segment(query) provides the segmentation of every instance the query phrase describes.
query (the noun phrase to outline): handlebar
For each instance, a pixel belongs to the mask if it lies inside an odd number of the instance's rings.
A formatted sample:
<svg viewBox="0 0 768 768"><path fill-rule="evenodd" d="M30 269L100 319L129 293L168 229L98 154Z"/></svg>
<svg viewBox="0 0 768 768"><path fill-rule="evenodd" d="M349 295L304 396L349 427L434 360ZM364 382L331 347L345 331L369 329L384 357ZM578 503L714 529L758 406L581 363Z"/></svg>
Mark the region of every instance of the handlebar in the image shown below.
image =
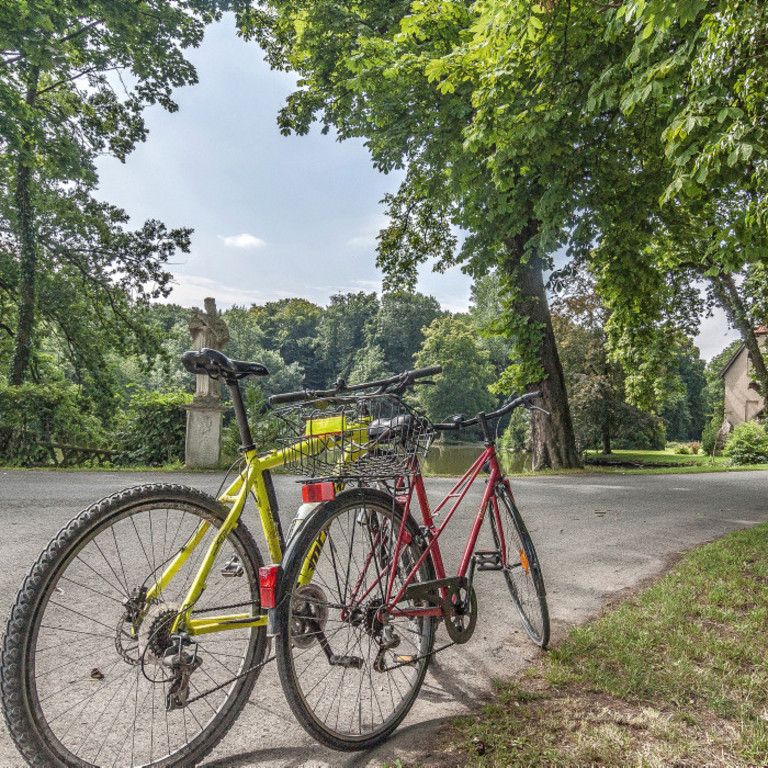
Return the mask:
<svg viewBox="0 0 768 768"><path fill-rule="evenodd" d="M442 371L442 365L434 365L404 372L389 378L352 385L347 385L343 378L337 381L335 388L328 390L306 390L277 394L269 398L270 405L277 405L336 396L348 392L353 392L368 389L377 388L377 395L386 393L397 394L401 393L417 379L435 375Z"/></svg>
<svg viewBox="0 0 768 768"><path fill-rule="evenodd" d="M532 405L529 401L543 396L543 391L534 391L536 392L527 393L505 404L497 410L491 413L482 413L472 419L466 420L461 418L453 422L445 423L437 423L433 425L436 431L440 431L459 430L479 423L481 418L491 420L499 417L518 407L523 406L530 410L535 409L540 410L549 415L549 413L542 408Z"/></svg>

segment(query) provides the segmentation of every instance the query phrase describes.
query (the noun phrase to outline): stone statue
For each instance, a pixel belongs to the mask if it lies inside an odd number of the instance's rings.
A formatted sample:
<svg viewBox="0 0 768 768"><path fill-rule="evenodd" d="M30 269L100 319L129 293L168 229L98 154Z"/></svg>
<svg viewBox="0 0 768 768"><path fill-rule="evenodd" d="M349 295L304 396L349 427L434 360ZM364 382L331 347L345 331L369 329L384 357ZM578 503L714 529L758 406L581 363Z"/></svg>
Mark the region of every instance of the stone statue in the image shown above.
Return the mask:
<svg viewBox="0 0 768 768"><path fill-rule="evenodd" d="M226 408L221 405L221 385L206 375L196 375L196 391L192 402L185 406L187 411L187 428L185 450L185 465L190 468L214 468L218 466L221 454L222 415ZM204 348L223 350L229 339L229 332L226 324L217 310L214 298L204 298L204 310L193 308L188 323L189 330L193 341L193 348L198 351Z"/></svg>
<svg viewBox="0 0 768 768"><path fill-rule="evenodd" d="M204 348L223 350L229 340L229 333L227 325L216 309L215 299L209 297L204 299L205 311L193 307L188 323L189 330L193 340L193 349L199 351ZM217 405L221 399L220 383L204 375L196 375L196 392L194 398L195 402L206 401L214 401Z"/></svg>

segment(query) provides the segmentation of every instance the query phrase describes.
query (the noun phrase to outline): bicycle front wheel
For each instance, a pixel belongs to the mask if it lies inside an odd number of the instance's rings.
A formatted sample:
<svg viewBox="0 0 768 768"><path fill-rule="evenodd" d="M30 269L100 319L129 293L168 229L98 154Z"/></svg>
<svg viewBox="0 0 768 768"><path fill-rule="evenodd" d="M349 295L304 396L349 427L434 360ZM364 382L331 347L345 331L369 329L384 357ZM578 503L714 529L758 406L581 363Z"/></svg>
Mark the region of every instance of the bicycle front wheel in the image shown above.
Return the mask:
<svg viewBox="0 0 768 768"><path fill-rule="evenodd" d="M390 579L393 600L425 549L420 532L411 518L406 519L407 541L395 563L396 546L403 511L388 494L372 489L357 489L340 494L337 499L321 506L305 521L286 552L277 644L278 670L288 702L301 725L319 742L338 750L363 750L383 740L397 727L412 706L425 676L434 640L436 618L405 613L425 603L406 598L397 603L398 615L383 611ZM428 556L415 572L414 582L435 579L432 561Z"/></svg>
<svg viewBox="0 0 768 768"><path fill-rule="evenodd" d="M489 517L496 547L502 554L502 562L503 572L514 604L521 618L525 630L536 645L545 648L549 640L550 626L546 594L539 561L532 541L509 490L500 482L491 501L493 508ZM499 521L503 532L503 543L499 531Z"/></svg>
<svg viewBox="0 0 768 768"><path fill-rule="evenodd" d="M228 511L213 498L193 489L170 485L150 485L122 491L87 508L55 537L32 568L13 604L4 639L0 680L5 718L16 745L32 766L189 766L195 764L221 740L248 699L267 648L264 627L230 630L195 636L186 648L190 674L186 681L168 663L179 642L170 629L215 533ZM200 600L194 606L193 618L230 613L259 616L258 574L262 559L251 535L241 522L224 542ZM162 591L157 589L158 582L175 556L197 538L197 545ZM175 695L175 707L167 709L168 695Z"/></svg>

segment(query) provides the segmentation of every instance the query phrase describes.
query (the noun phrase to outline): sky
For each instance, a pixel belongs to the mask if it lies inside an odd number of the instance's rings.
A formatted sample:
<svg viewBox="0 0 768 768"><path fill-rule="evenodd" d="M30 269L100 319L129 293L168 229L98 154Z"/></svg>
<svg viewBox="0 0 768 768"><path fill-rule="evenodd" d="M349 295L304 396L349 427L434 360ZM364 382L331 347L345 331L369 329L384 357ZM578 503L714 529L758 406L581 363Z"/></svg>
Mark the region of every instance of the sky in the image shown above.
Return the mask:
<svg viewBox="0 0 768 768"><path fill-rule="evenodd" d="M106 156L99 164L100 194L104 199L127 210L137 228L146 218L157 218L170 227L193 227L191 253L179 255L169 267L175 278L170 300L184 306L202 306L204 297L213 296L219 308L262 303L287 297L303 297L324 306L333 294L354 291L381 291L381 274L375 265L376 234L387 223L380 200L398 187L402 174L385 175L374 170L363 141L351 140L342 143L316 129L306 136L280 136L276 115L295 82L291 75L270 70L257 45L237 39L231 15L208 29L202 46L187 53L198 72L199 84L175 92L179 110L175 114L153 106L144 113L150 136L122 163ZM439 275L426 266L420 272L418 291L434 296L445 310L465 312L469 303L471 280L457 267ZM703 323L697 342L705 359L713 357L734 338L721 313Z"/></svg>

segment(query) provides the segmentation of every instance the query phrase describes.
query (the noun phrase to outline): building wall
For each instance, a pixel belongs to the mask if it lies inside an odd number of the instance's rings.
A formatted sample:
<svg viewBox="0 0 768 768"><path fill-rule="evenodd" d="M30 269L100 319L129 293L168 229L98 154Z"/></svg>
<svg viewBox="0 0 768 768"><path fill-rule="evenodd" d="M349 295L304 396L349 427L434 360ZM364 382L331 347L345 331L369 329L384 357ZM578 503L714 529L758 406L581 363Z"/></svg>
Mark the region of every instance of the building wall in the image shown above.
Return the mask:
<svg viewBox="0 0 768 768"><path fill-rule="evenodd" d="M725 388L725 401L724 418L733 425L755 418L764 406L764 400L754 389L748 388L751 381L747 348L743 348L724 374ZM759 340L761 348L765 350L765 337L761 336Z"/></svg>

